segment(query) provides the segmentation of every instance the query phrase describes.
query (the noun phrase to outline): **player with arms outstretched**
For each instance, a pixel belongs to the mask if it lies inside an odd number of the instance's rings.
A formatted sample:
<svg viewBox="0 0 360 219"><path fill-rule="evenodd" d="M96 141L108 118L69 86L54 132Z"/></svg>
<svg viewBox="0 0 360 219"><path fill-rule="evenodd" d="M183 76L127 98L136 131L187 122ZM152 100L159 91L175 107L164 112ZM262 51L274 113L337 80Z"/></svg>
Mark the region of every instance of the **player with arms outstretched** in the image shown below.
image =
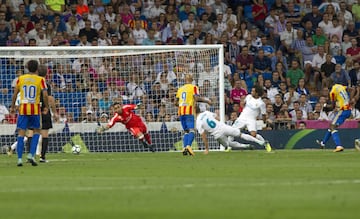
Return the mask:
<svg viewBox="0 0 360 219"><path fill-rule="evenodd" d="M149 148L153 153L155 150L151 145L151 138L148 132L147 133L147 128L146 126L140 117L134 113L134 110L138 108L140 105L129 104L123 105L117 102L113 104L113 106L115 114L111 119L107 125L99 127L97 130L98 133L101 133L111 128L118 122L124 124L126 128L135 138L139 139L145 148Z"/></svg>
<svg viewBox="0 0 360 219"><path fill-rule="evenodd" d="M270 143L264 139L261 135L257 133L256 123L257 117L261 114L263 117L264 122L266 119L266 109L265 104L261 98L264 92L263 88L259 86L255 86L251 91L251 94L247 95L245 99L245 106L239 117L237 118L232 126L232 127L236 128L241 129L246 127L252 136L261 141L260 145L264 145L267 152L271 152L272 150Z"/></svg>
<svg viewBox="0 0 360 219"><path fill-rule="evenodd" d="M210 133L219 143L225 147L249 148L251 145L245 145L235 141L232 141L232 139L228 138L229 136L234 137L239 137L247 141L251 141L260 144L264 144L264 142L257 139L250 135L246 134L240 132L240 129L227 125L224 123L219 121L218 117L216 114L209 111L205 111L200 113L200 110L197 106L196 111L197 115L196 124L196 128L199 133L200 134L205 145L205 154L209 153L208 152L208 142L207 138L206 133Z"/></svg>
<svg viewBox="0 0 360 219"><path fill-rule="evenodd" d="M41 126L40 119L41 110L40 105L40 96L42 92L45 101L41 104L44 104L43 113L48 113L48 96L46 83L44 78L37 75L38 66L38 62L35 60L31 60L26 64L29 70L29 74L22 75L18 78L12 98L11 111L14 112L16 111L15 104L18 93L20 93L19 115L17 123L18 135L17 140L18 144L17 149L17 153L18 159L17 166L23 166L22 159L23 152L24 146L24 138L26 129L34 129L34 134L30 143L30 152L27 157L32 166L38 166L34 158L38 143L40 135L40 130Z"/></svg>
<svg viewBox="0 0 360 219"><path fill-rule="evenodd" d="M185 133L183 137L183 155L191 154L193 157L194 153L191 147L193 141L195 136L194 130L195 126L195 121L194 114L195 110L196 102L204 102L210 105L212 104L211 100L204 98L200 97L199 90L197 86L192 84L193 80L192 75L188 74L185 77L185 85L179 88L177 92L176 97L178 101L178 113L182 127Z"/></svg>
<svg viewBox="0 0 360 219"><path fill-rule="evenodd" d="M350 100L349 95L346 89L346 86L344 86L340 84L337 84L333 85L331 90L329 94L330 98L330 99L333 103L334 107L339 107L339 110L330 125L330 127L327 131L322 141L317 140L316 142L319 144L321 149L324 149L326 143L329 139L331 135L336 147L334 151L335 152L340 152L344 150L344 148L341 143L337 128L338 127L345 122L345 120L351 116Z"/></svg>

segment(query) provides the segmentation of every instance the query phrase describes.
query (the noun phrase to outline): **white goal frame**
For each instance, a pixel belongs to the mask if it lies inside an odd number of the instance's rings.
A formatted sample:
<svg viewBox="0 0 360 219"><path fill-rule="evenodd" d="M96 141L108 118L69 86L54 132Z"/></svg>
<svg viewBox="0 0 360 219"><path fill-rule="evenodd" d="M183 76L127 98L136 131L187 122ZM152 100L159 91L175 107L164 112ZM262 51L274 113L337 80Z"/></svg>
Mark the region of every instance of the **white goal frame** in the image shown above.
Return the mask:
<svg viewBox="0 0 360 219"><path fill-rule="evenodd" d="M146 51L158 51L163 52L180 50L179 51L189 50L216 49L218 52L218 58L217 63L219 63L218 81L219 93L219 116L221 121L225 123L225 101L224 97L225 93L224 86L224 50L223 45L219 44L213 45L168 45L146 46L120 46L96 47L90 46L78 47L70 46L48 47L0 47L0 58L12 58L16 57L16 54L21 54L21 57L28 59L44 58L44 56L51 58L56 58L56 52L62 52L60 51L68 52L63 58L71 58L76 57L83 51L93 51L98 54L104 52L104 57L111 56L111 51L116 51L117 55L121 51L132 52L135 54L146 54ZM9 135L10 131L13 135L16 125L0 124L1 128L0 131L0 135ZM75 130L81 127L82 131L86 131L93 130L94 125L81 124L75 124L73 125L69 124L70 130L74 127ZM124 128L117 128L112 131L124 131ZM59 124L55 124L55 129L60 130ZM84 57L92 57L91 54L84 54ZM148 126L158 127L159 124L153 124ZM72 51L75 55L71 56ZM220 150L224 149L221 145Z"/></svg>

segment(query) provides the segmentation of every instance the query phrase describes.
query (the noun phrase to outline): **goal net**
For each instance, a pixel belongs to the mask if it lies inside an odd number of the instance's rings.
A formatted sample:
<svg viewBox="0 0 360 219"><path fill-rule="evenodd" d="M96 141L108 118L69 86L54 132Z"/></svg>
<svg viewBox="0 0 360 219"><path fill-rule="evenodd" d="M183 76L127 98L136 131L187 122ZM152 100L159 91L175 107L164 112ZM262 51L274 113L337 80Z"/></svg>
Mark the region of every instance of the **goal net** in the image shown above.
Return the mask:
<svg viewBox="0 0 360 219"><path fill-rule="evenodd" d="M53 121L55 127L50 131L49 146L49 152L63 152L68 145L80 144L85 146L90 152L119 152L146 151L140 143L130 135L122 124L117 124L111 129L100 135L95 133L96 127L101 124L106 124L113 115L111 104L115 102L120 102L124 104L136 104L141 102L143 107L135 112L145 120L152 139L153 144L157 151L165 151L180 150L182 146L182 130L177 113L177 106L175 105L177 88L184 85L184 74L193 74L194 84L198 85L201 95L212 100L214 105L199 104L201 109L207 109L214 112L218 111L222 120L224 120L224 91L223 64L223 49L221 45L203 45L199 46L146 46L124 47L8 47L0 49L1 73L0 103L9 110L14 83L18 76L28 71L26 65L29 60L35 59L41 64L47 66L48 72L46 80L51 86L52 95L55 99L57 112L59 116L58 121ZM0 135L3 140L2 145L9 145L16 140L15 127L15 121L12 115L6 115L2 120ZM203 150L204 146L198 134L193 145L195 149ZM210 149L219 150L221 146L209 135Z"/></svg>

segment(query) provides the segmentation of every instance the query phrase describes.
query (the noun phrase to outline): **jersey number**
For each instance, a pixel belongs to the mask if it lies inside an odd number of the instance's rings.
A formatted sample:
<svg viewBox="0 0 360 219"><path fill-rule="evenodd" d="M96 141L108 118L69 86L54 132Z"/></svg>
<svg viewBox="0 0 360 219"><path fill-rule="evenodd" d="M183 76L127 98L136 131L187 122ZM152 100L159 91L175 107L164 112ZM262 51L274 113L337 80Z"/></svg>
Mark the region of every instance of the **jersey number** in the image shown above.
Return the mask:
<svg viewBox="0 0 360 219"><path fill-rule="evenodd" d="M216 127L216 123L212 120L207 119L206 121L209 127L211 128L215 128Z"/></svg>
<svg viewBox="0 0 360 219"><path fill-rule="evenodd" d="M36 87L32 85L28 86L24 85L26 86L23 86L24 95L24 99L34 99L36 96Z"/></svg>
<svg viewBox="0 0 360 219"><path fill-rule="evenodd" d="M183 100L184 102L186 99L186 92L182 92L181 97Z"/></svg>

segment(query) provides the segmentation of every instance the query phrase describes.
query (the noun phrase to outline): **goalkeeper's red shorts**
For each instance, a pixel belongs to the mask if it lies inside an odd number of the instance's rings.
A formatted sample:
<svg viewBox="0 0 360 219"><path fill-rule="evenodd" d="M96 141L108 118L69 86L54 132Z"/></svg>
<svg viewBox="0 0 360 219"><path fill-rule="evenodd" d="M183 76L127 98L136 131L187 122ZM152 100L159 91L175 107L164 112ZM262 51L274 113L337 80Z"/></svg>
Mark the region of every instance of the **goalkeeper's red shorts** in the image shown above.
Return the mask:
<svg viewBox="0 0 360 219"><path fill-rule="evenodd" d="M137 124L137 126L127 127L127 128L131 134L135 137L139 135L140 133L145 134L147 133L147 128L145 124L144 123L141 123Z"/></svg>

